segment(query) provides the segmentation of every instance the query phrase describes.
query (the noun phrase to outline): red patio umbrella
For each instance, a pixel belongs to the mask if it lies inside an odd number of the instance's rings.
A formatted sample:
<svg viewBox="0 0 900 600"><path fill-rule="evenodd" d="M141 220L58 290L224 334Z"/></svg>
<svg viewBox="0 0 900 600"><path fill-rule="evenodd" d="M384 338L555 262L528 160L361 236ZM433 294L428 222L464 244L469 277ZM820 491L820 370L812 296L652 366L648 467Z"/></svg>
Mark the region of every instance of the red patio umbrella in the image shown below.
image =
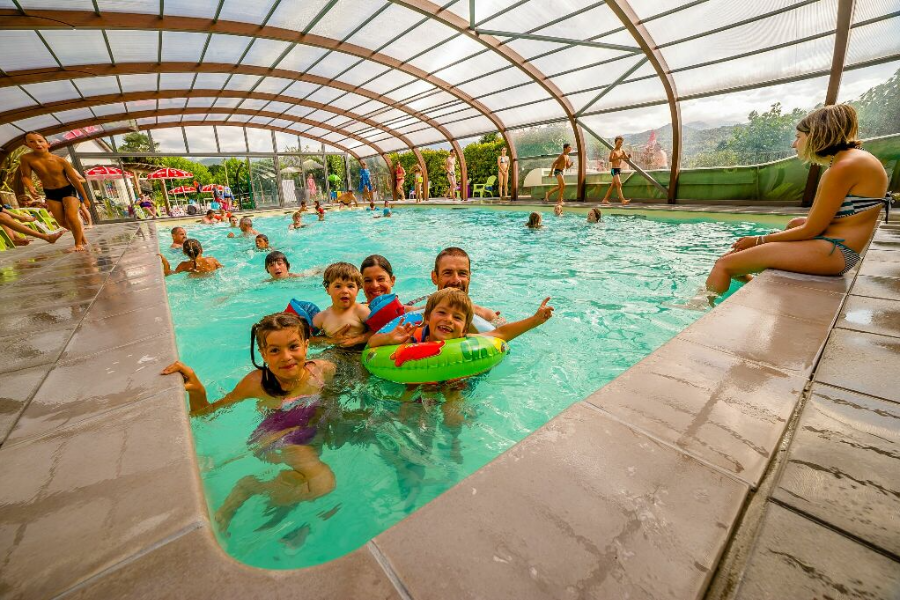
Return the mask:
<svg viewBox="0 0 900 600"><path fill-rule="evenodd" d="M147 175L147 179L167 180L192 178L193 174L187 171L175 168L166 167L157 170ZM162 183L167 207L169 207L168 192L164 183Z"/></svg>
<svg viewBox="0 0 900 600"><path fill-rule="evenodd" d="M91 180L120 179L133 176L132 174L115 167L101 165L87 169L84 173L85 178Z"/></svg>
<svg viewBox="0 0 900 600"><path fill-rule="evenodd" d="M218 184L208 184L201 187L200 191L204 193L211 193L216 190L225 191L225 186Z"/></svg>
<svg viewBox="0 0 900 600"><path fill-rule="evenodd" d="M176 194L181 194L194 193L197 191L195 187L191 186L180 186L167 190L171 193Z"/></svg>

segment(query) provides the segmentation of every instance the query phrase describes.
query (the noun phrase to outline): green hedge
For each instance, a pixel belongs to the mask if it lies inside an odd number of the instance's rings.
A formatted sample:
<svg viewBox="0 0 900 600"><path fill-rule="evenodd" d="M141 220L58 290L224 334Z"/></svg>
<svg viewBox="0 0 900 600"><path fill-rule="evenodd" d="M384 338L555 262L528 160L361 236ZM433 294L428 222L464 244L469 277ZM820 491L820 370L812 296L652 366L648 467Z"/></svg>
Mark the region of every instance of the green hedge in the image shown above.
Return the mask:
<svg viewBox="0 0 900 600"><path fill-rule="evenodd" d="M507 146L503 140L469 144L463 151L467 167L467 174L470 183L484 183L490 175L497 176L497 159L502 148ZM444 164L449 154L448 150L423 149L422 152L431 185L431 197L439 197L446 194L448 185ZM401 154L393 153L390 159L395 163L399 160L409 176L412 170L417 163L415 156L412 152L406 152ZM459 162L457 160L457 182L461 178ZM407 181L408 187L412 187L412 179L408 176Z"/></svg>

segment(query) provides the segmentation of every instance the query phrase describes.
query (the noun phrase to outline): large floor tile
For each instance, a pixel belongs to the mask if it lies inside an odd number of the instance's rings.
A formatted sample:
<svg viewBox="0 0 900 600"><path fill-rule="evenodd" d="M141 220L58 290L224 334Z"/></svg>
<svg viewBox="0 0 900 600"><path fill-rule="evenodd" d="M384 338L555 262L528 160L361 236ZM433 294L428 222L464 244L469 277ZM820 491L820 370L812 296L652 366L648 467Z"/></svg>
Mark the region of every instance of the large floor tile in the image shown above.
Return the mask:
<svg viewBox="0 0 900 600"><path fill-rule="evenodd" d="M0 527L0 589L5 599L51 598L105 569L201 521L205 511L192 457L186 452L191 446L181 394L166 393L147 402L28 443L0 448Z"/></svg>
<svg viewBox="0 0 900 600"><path fill-rule="evenodd" d="M587 401L637 427L735 475L755 487L758 483L782 435L788 420L801 395L806 380L720 351L680 340L673 340L589 397Z"/></svg>
<svg viewBox="0 0 900 600"><path fill-rule="evenodd" d="M45 330L32 332L25 335L0 336L0 373L8 372L54 362L60 355L75 329L74 324Z"/></svg>
<svg viewBox="0 0 900 600"><path fill-rule="evenodd" d="M859 275L877 277L900 278L900 262L879 260L868 260L868 253L862 263L859 269ZM897 254L895 251L893 254Z"/></svg>
<svg viewBox="0 0 900 600"><path fill-rule="evenodd" d="M101 319L133 311L145 309L166 301L166 292L163 284L153 284L142 288L122 291L117 287L104 288L93 303L86 319L91 320Z"/></svg>
<svg viewBox="0 0 900 600"><path fill-rule="evenodd" d="M321 600L378 600L399 599L398 593L370 552L364 548L331 562L311 568L288 570L267 570L248 567L224 555L208 531L199 529L168 543L124 567L91 583L70 596L71 600L134 598L159 600L214 597L218 600L242 600L251 598Z"/></svg>
<svg viewBox="0 0 900 600"><path fill-rule="evenodd" d="M809 402L805 407L791 446L775 497L825 522L900 556L900 405L817 384Z"/></svg>
<svg viewBox="0 0 900 600"><path fill-rule="evenodd" d="M91 304L90 300L76 303L41 309L36 309L29 307L24 302L17 305L4 304L3 309L0 313L0 331L5 335L12 335L21 336L29 333L68 327L73 330L86 315Z"/></svg>
<svg viewBox="0 0 900 600"><path fill-rule="evenodd" d="M170 321L167 304L159 303L149 307L119 315L96 320L90 318L83 321L72 337L60 358L61 361L67 361L131 343L140 339L156 336L168 330ZM123 332L127 332L127 337L123 336Z"/></svg>
<svg viewBox="0 0 900 600"><path fill-rule="evenodd" d="M891 336L900 337L900 298L893 300L851 296L843 308L836 326L842 328Z"/></svg>
<svg viewBox="0 0 900 600"><path fill-rule="evenodd" d="M763 363L781 370L793 371L805 376L809 374L817 356L825 341L829 328L827 323L807 321L772 313L766 310L729 303L727 299L724 303L679 334L678 338L726 351L739 357Z"/></svg>
<svg viewBox="0 0 900 600"><path fill-rule="evenodd" d="M103 284L102 279L94 283L74 286L63 282L55 283L49 280L42 286L26 291L20 290L18 286L14 286L7 290L0 291L0 302L4 305L20 303L31 308L69 304L77 302L92 300L99 292Z"/></svg>
<svg viewBox="0 0 900 600"><path fill-rule="evenodd" d="M37 367L1 374L0 375L0 444L3 443L21 413L41 382L49 371L52 365L48 364Z"/></svg>
<svg viewBox="0 0 900 600"><path fill-rule="evenodd" d="M871 263L881 263L885 262L890 263L900 263L900 253L891 250L871 249L865 253L865 260Z"/></svg>
<svg viewBox="0 0 900 600"><path fill-rule="evenodd" d="M853 279L849 276L819 276L776 270L768 270L756 277L760 282L765 281L778 284L788 285L808 288L817 290L838 293L843 293L850 289Z"/></svg>
<svg viewBox="0 0 900 600"><path fill-rule="evenodd" d="M839 310L844 294L799 286L789 285L763 278L743 287L726 301L730 304L738 304L785 316L828 324L833 322Z"/></svg>
<svg viewBox="0 0 900 600"><path fill-rule="evenodd" d="M669 598L684 600L701 596L747 493L747 486L713 470L695 460L612 419L600 411L579 403L434 501L375 539L413 598L420 600L456 598Z"/></svg>
<svg viewBox="0 0 900 600"><path fill-rule="evenodd" d="M815 375L815 381L898 402L900 402L900 371L897 367L900 362L900 339L891 337L841 329L835 329L832 333Z"/></svg>
<svg viewBox="0 0 900 600"><path fill-rule="evenodd" d="M878 298L893 299L900 299L900 279L885 277L873 277L861 275L857 277L854 287L851 291L852 295Z"/></svg>
<svg viewBox="0 0 900 600"><path fill-rule="evenodd" d="M776 505L769 504L761 533L753 550L734 600L851 600L896 600L900 589L900 564L837 533Z"/></svg>
<svg viewBox="0 0 900 600"><path fill-rule="evenodd" d="M176 378L160 376L160 371L174 360L175 354L169 332L159 336L70 361L57 363L24 412L7 440L7 444L18 443L27 438L48 433L65 426L94 416L109 409L140 402L165 390L180 388L182 384Z"/></svg>

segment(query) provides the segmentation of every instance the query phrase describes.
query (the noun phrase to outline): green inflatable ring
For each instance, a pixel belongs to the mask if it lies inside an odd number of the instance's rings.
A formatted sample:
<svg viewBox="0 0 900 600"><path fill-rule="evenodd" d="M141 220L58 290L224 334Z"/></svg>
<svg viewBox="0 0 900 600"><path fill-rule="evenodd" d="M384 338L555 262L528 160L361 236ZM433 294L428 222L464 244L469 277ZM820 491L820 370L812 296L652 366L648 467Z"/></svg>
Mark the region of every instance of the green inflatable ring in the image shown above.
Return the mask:
<svg viewBox="0 0 900 600"><path fill-rule="evenodd" d="M445 382L473 376L487 371L501 362L509 350L508 343L498 338L474 335L469 337L448 340L441 342L431 342L384 346L364 349L361 359L364 366L371 374L392 382L406 384L423 384Z"/></svg>

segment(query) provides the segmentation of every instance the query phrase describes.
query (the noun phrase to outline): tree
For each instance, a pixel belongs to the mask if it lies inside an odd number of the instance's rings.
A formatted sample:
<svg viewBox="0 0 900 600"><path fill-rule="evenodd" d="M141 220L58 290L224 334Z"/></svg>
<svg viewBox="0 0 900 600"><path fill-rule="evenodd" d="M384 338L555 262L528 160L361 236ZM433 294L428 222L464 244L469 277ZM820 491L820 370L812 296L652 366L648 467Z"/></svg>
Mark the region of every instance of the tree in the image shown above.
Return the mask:
<svg viewBox="0 0 900 600"><path fill-rule="evenodd" d="M485 133L479 140L478 143L483 144L494 142L498 140L499 136L498 132Z"/></svg>
<svg viewBox="0 0 900 600"><path fill-rule="evenodd" d="M797 108L785 114L780 103L774 103L767 112L752 111L748 116L748 123L734 126L730 131L730 137L719 142L714 150L708 150L700 153L691 158L686 167L751 165L771 161L790 155L792 141L794 137L796 124L806 114L803 109Z"/></svg>
<svg viewBox="0 0 900 600"><path fill-rule="evenodd" d="M900 69L898 69L891 78L865 92L858 100L851 102L858 112L859 122L859 138L869 138L898 133L900 129Z"/></svg>

